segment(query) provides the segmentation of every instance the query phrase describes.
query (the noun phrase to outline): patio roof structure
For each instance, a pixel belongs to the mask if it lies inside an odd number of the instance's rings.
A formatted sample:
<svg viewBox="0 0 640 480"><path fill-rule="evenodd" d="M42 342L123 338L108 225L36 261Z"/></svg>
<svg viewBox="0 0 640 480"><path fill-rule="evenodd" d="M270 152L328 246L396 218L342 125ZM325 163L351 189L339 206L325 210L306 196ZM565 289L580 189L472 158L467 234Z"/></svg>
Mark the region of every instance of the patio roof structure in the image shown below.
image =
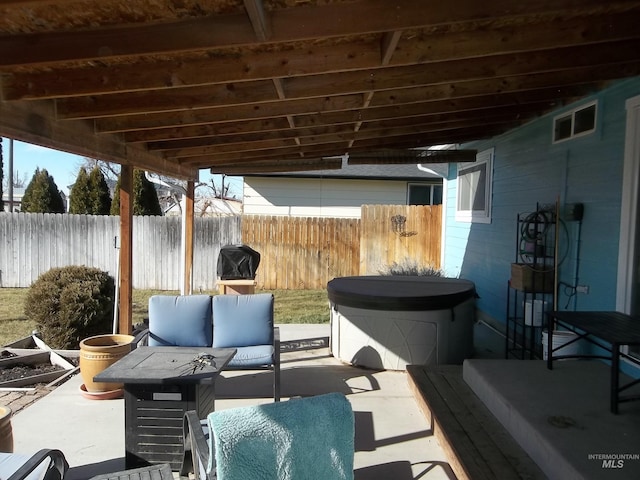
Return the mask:
<svg viewBox="0 0 640 480"><path fill-rule="evenodd" d="M187 211L193 212L193 183L200 169L233 174L337 168L336 158L353 153L354 163L415 161L407 150L443 144L459 144L498 135L569 102L600 89L608 81L640 74L640 0L533 0L528 2L459 0L439 1L392 0L100 0L0 0L0 135L122 165L121 330L130 328L130 202L133 167L189 181ZM429 154L429 163L459 161L459 156Z"/></svg>

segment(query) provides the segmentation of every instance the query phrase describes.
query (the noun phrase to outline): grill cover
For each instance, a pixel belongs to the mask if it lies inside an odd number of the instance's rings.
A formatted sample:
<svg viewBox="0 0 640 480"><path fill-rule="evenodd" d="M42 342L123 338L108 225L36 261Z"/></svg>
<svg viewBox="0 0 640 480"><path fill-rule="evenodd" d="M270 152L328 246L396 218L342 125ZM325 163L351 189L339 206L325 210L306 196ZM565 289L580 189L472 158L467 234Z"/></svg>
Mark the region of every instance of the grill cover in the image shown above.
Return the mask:
<svg viewBox="0 0 640 480"><path fill-rule="evenodd" d="M248 279L255 279L256 272L260 262L260 253L245 245L229 245L221 247L217 265L217 274L221 280Z"/></svg>

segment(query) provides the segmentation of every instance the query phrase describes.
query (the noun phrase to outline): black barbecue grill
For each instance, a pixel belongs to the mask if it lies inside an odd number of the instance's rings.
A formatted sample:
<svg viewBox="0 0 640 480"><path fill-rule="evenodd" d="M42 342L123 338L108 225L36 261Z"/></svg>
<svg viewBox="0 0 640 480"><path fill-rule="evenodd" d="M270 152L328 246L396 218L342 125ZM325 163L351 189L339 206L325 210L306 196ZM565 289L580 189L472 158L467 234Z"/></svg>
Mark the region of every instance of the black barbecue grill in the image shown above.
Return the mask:
<svg viewBox="0 0 640 480"><path fill-rule="evenodd" d="M260 262L260 254L248 246L244 245L229 245L221 247L217 265L217 271L218 277L223 280L255 279L256 272Z"/></svg>

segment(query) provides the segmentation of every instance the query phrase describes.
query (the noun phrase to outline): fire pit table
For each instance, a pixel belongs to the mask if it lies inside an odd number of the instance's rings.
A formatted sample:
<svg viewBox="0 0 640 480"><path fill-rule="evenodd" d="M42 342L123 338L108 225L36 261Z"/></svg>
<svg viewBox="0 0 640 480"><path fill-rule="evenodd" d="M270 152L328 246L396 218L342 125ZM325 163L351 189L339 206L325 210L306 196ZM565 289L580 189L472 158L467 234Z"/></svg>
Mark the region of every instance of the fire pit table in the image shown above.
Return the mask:
<svg viewBox="0 0 640 480"><path fill-rule="evenodd" d="M170 463L172 470L179 470L183 457L183 416L186 411L195 410L201 419L214 410L215 395L214 388L216 378L236 353L236 349L197 347L158 347L140 346L94 377L95 381L104 382L124 383L125 419L125 463L127 469L153 464ZM214 357L201 357L203 353Z"/></svg>

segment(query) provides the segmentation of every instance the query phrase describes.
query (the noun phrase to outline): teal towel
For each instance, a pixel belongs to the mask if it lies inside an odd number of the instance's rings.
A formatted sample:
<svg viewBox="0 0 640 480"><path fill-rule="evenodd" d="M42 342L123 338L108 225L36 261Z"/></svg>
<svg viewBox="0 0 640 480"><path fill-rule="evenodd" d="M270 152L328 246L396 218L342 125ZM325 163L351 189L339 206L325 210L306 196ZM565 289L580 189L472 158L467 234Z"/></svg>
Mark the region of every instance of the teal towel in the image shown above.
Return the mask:
<svg viewBox="0 0 640 480"><path fill-rule="evenodd" d="M354 415L349 402L342 393L331 393L323 395L255 406L230 409L211 413L208 417L210 432L211 451L214 452L218 480L342 480L353 479L354 439ZM209 470L215 467L209 464Z"/></svg>

